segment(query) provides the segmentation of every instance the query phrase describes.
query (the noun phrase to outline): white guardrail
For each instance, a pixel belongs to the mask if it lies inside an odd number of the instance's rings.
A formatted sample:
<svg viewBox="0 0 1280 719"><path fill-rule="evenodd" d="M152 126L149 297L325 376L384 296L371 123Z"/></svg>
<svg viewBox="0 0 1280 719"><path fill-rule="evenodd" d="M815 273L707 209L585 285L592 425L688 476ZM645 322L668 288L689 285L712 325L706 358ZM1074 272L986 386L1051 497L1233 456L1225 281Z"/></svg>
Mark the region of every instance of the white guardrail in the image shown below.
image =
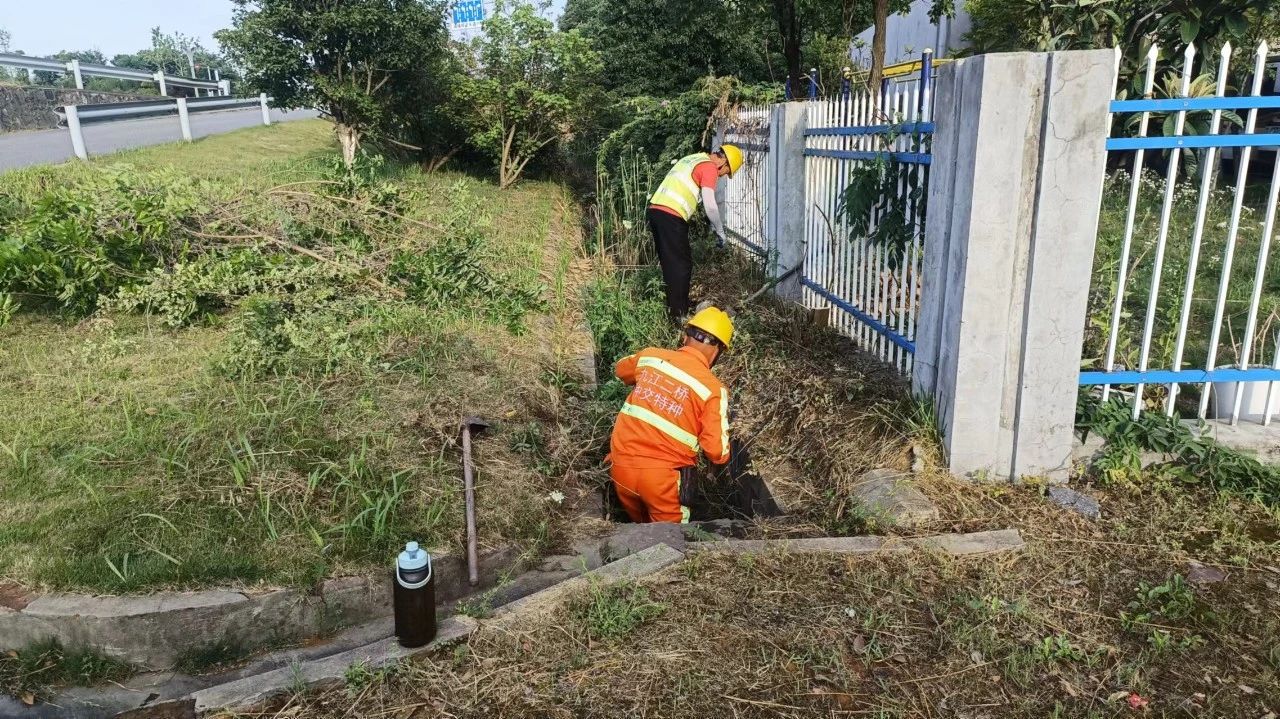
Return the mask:
<svg viewBox="0 0 1280 719"><path fill-rule="evenodd" d="M230 80L222 80L215 69L216 78L204 80L188 77L168 75L160 71L153 72L145 70L87 63L82 63L78 60L65 61L10 53L0 53L0 65L31 71L40 71L70 74L74 77L77 89L84 89L84 75L156 83L162 95L167 95L169 86L190 88L226 96L230 95Z"/></svg>
<svg viewBox="0 0 1280 719"><path fill-rule="evenodd" d="M79 159L88 160L88 155L83 136L82 125L115 121L174 115L178 116L183 140L190 142L192 138L189 116L191 112L202 112L260 107L263 126L271 124L269 103L270 98L264 93L255 98L175 98L163 100L100 104L68 105L56 108L60 126L64 125L68 128L75 154Z"/></svg>

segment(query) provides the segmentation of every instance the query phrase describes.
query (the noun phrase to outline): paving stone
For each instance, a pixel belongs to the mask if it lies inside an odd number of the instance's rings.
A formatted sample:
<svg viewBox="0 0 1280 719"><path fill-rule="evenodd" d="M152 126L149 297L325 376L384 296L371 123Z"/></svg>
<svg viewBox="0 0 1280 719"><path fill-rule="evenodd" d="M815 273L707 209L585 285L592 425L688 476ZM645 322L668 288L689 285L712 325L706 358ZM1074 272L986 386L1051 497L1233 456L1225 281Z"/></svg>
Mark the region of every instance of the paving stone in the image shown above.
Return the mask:
<svg viewBox="0 0 1280 719"><path fill-rule="evenodd" d="M183 699L138 708L116 714L115 719L197 719L195 699Z"/></svg>
<svg viewBox="0 0 1280 719"><path fill-rule="evenodd" d="M964 556L986 554L1010 551L1018 551L1026 547L1018 529L1005 529L962 534L945 534L907 539L914 546L945 552L955 556Z"/></svg>
<svg viewBox="0 0 1280 719"><path fill-rule="evenodd" d="M939 511L930 500L914 486L911 474L883 468L867 472L854 483L851 492L853 496L863 507L865 511L897 526L910 527L937 520Z"/></svg>
<svg viewBox="0 0 1280 719"><path fill-rule="evenodd" d="M1048 499L1061 506L1070 509L1092 520L1100 519L1100 505L1097 499L1066 487L1060 486L1052 486L1048 488Z"/></svg>
<svg viewBox="0 0 1280 719"><path fill-rule="evenodd" d="M759 540L714 540L690 544L689 552L714 552L738 554L751 554L771 552L788 553L831 553L848 554L903 553L911 551L911 546L901 539L876 536L857 536L853 537L831 537Z"/></svg>

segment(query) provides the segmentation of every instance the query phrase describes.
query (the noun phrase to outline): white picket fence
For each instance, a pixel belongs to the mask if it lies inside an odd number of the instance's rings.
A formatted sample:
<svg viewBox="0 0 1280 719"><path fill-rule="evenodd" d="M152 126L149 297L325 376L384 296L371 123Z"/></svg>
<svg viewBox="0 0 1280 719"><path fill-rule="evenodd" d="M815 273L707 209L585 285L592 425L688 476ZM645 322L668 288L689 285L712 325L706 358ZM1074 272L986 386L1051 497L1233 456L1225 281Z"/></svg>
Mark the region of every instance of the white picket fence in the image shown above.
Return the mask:
<svg viewBox="0 0 1280 719"><path fill-rule="evenodd" d="M1152 47L1145 60L1141 99L1120 99L1112 103L1113 129L1106 148L1129 168L1127 206L1118 258L1113 264L1114 288L1106 325L1106 347L1100 371L1086 369L1081 375L1080 385L1100 385L1104 400L1119 391L1131 396L1134 417L1158 402L1165 413L1268 423L1280 407L1280 258L1272 252L1280 179L1280 88L1265 81L1269 48L1263 42L1247 60L1247 94L1229 95L1234 53L1228 44L1215 56L1198 60L1195 47L1188 47L1172 69L1159 65L1159 48ZM1221 168L1224 153L1230 153L1235 168ZM1178 399L1187 384L1200 395ZM1096 266L1094 284L1110 281ZM1099 235L1099 254L1106 252L1108 237ZM1192 159L1199 177L1185 177ZM1152 206L1158 206L1158 222L1149 222ZM1199 74L1213 73L1212 87ZM1136 137L1124 129L1136 126Z"/></svg>
<svg viewBox="0 0 1280 719"><path fill-rule="evenodd" d="M899 182L896 191L900 197L916 191L923 197L927 175L929 137L932 132L930 100L932 72L931 54L924 54L918 75L884 82L876 91L843 91L834 97L805 100L803 224L804 245L801 300L809 308L830 310L829 323L864 349L906 373L910 373L920 294L920 269L923 253L923 201L911 207L910 238L905 248L896 251L855 233L841 207L853 172L870 161L891 157L901 163L913 163L922 169L910 183ZM722 138L747 150L745 166L725 186L726 225L732 242L761 261L767 268L775 269L778 227L770 227L770 204L778 198L769 160L771 106L744 106L728 122ZM874 233L883 208L872 211L866 229Z"/></svg>
<svg viewBox="0 0 1280 719"><path fill-rule="evenodd" d="M856 341L859 346L907 374L911 368L920 292L920 268L923 252L923 203L910 208L911 238L898 252L853 231L842 205L853 171L867 163L891 155L896 161L925 167L929 163L928 138L932 131L928 103L930 84L916 79L885 83L878 93L863 91L808 102L805 147L806 196L804 302L810 308L831 308L830 324ZM895 190L900 197L924 188L927 172L917 172L910 186L898 179ZM873 210L867 226L873 233L884 210ZM926 78L931 69L926 55Z"/></svg>
<svg viewBox="0 0 1280 719"><path fill-rule="evenodd" d="M744 105L738 109L725 131L723 142L736 145L744 151L744 164L725 185L725 196L721 204L725 211L724 221L730 243L752 255L756 260L766 264L771 258L772 249L766 228L770 198L770 178L769 146L771 105Z"/></svg>

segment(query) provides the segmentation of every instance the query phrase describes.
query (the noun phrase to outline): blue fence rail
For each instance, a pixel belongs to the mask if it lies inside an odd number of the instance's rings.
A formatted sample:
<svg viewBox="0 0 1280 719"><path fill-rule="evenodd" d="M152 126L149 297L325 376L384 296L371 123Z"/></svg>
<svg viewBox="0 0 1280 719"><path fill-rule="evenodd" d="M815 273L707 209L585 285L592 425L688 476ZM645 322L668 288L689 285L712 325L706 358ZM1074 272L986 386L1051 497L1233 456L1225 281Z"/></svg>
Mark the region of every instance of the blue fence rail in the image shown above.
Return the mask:
<svg viewBox="0 0 1280 719"><path fill-rule="evenodd" d="M1199 72L1216 72L1216 86L1212 96L1190 97L1197 64L1195 48L1187 47L1173 81L1180 80L1177 97L1153 98L1159 49L1152 47L1146 58L1143 98L1111 102L1114 128L1136 129L1132 136L1113 136L1105 143L1113 166L1127 166L1128 200L1118 256L1095 264L1113 269L1115 277L1094 277L1094 283L1113 283L1102 367L1082 370L1079 381L1081 386L1100 386L1104 400L1114 393L1132 394L1133 416L1154 403L1168 413L1268 423L1280 412L1280 299L1275 282L1280 260L1272 254L1280 170L1280 80L1267 87L1268 47L1264 42L1253 52L1248 85L1239 96L1228 95L1232 47L1223 47L1214 67L1201 67ZM1199 397L1178 398L1185 384L1199 389ZM1218 168L1218 162L1230 151L1234 168ZM1158 214L1138 211L1142 207L1159 206ZM1194 219L1190 218L1188 198L1194 196Z"/></svg>
<svg viewBox="0 0 1280 719"><path fill-rule="evenodd" d="M853 91L846 82L837 96L808 100L804 151L806 182L805 236L806 254L801 284L804 303L811 308L830 308L830 323L867 351L909 374L911 368L920 289L919 270L923 255L924 215L909 217L912 239L900 257L892 257L890 248L874 244L869 237L855 236L842 202L855 172L864 164L883 158L922 166L911 188L900 183L896 192L927 191L927 167L932 159L928 149L935 128L930 111L934 69L930 52L921 56L921 69L916 75L884 80L876 90ZM873 231L880 219L881 210L873 210L865 225Z"/></svg>

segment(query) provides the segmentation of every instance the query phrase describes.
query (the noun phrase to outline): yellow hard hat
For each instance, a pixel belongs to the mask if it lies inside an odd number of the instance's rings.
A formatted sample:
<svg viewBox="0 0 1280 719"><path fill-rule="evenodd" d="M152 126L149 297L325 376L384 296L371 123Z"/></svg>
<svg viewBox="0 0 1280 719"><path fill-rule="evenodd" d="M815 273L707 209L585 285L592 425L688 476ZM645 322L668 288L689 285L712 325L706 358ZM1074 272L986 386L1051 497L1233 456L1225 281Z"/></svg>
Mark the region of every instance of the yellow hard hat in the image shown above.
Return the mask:
<svg viewBox="0 0 1280 719"><path fill-rule="evenodd" d="M725 144L720 147L720 151L725 157L728 163L730 176L731 178L743 164L744 158L742 150L736 146L731 144Z"/></svg>
<svg viewBox="0 0 1280 719"><path fill-rule="evenodd" d="M726 349L730 348L734 330L733 321L727 313L717 307L708 307L694 314L686 326L699 329L711 335L723 343Z"/></svg>

